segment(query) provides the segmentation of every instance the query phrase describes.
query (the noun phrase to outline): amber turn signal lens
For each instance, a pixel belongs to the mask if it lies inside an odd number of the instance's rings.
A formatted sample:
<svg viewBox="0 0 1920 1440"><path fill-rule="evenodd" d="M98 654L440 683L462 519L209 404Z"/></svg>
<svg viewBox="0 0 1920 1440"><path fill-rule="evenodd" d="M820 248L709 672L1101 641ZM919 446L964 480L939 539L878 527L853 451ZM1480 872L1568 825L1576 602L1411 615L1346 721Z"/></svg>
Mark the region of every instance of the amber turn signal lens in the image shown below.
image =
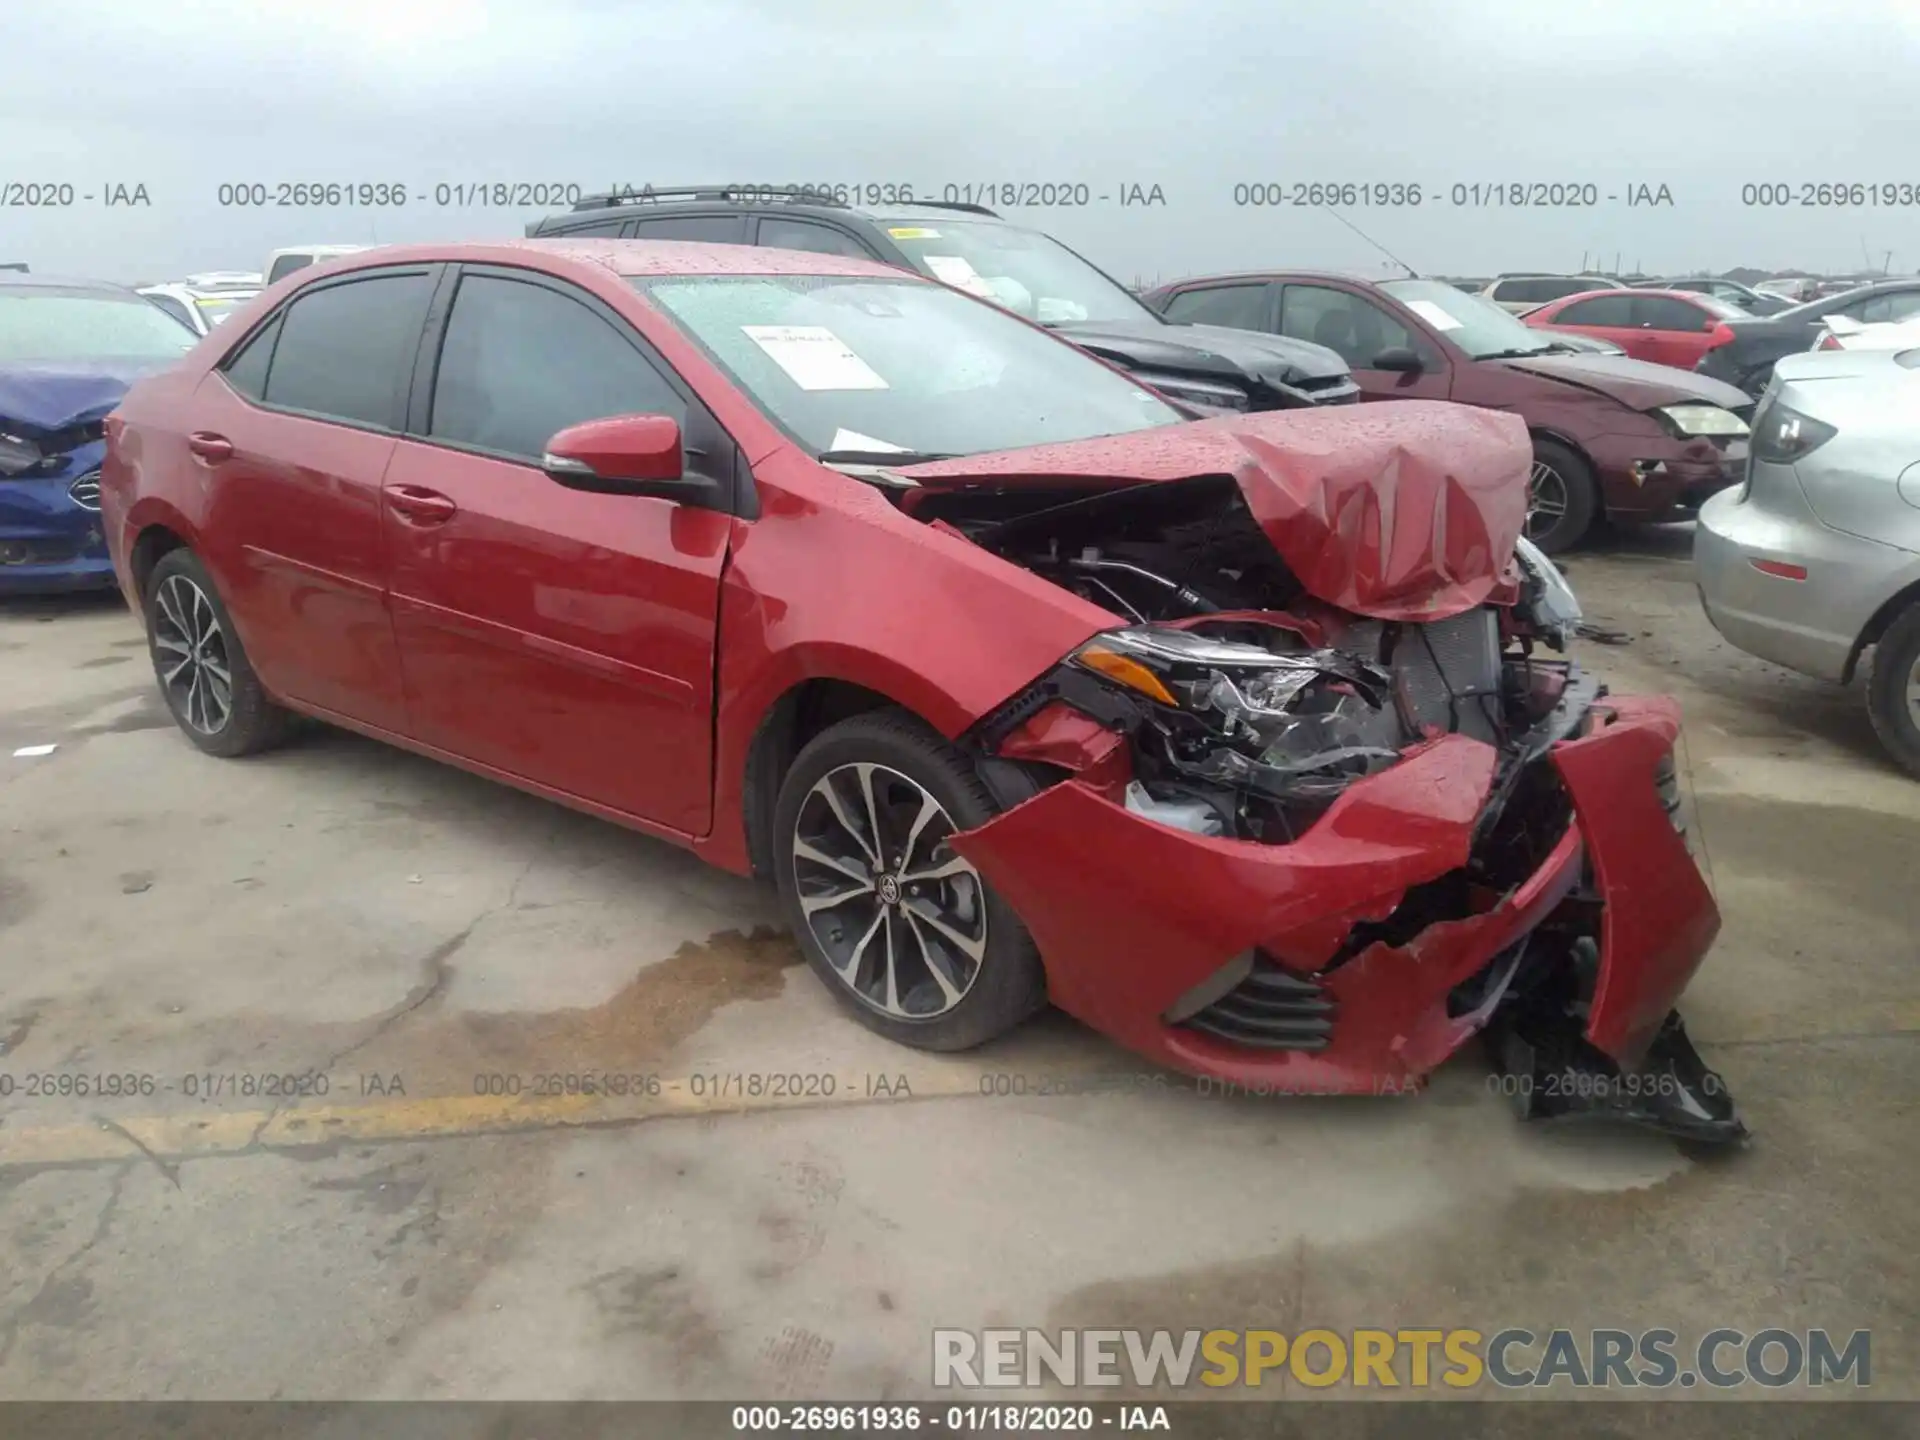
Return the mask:
<svg viewBox="0 0 1920 1440"><path fill-rule="evenodd" d="M1158 677L1139 661L1100 646L1092 646L1079 651L1078 660L1082 665L1168 706L1178 706L1175 698Z"/></svg>

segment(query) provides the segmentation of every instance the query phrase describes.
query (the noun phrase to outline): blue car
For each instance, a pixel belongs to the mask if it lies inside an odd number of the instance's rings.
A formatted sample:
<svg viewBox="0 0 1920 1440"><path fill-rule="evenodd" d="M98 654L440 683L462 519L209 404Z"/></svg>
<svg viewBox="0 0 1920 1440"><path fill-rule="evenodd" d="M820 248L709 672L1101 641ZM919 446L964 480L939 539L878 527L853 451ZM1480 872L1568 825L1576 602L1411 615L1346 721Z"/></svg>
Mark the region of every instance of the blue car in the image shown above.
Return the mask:
<svg viewBox="0 0 1920 1440"><path fill-rule="evenodd" d="M136 378L175 362L199 341L192 331L131 290L99 282L0 271L0 594L39 594L113 587L115 581L99 515L99 475L104 454L103 423Z"/></svg>

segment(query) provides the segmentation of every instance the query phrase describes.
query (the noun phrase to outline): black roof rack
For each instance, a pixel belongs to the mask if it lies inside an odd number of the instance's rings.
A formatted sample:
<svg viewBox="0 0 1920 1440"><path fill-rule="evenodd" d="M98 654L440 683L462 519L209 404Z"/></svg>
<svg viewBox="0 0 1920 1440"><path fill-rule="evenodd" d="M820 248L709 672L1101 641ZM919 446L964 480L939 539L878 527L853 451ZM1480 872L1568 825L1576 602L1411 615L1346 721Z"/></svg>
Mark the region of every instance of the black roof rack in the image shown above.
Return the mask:
<svg viewBox="0 0 1920 1440"><path fill-rule="evenodd" d="M655 187L648 185L637 190L625 189L582 196L572 208L576 212L654 203L664 199L681 199L730 201L747 198L756 204L789 203L812 204L835 208L852 208L829 194L802 189L788 190L765 186L741 185L714 185L671 187Z"/></svg>

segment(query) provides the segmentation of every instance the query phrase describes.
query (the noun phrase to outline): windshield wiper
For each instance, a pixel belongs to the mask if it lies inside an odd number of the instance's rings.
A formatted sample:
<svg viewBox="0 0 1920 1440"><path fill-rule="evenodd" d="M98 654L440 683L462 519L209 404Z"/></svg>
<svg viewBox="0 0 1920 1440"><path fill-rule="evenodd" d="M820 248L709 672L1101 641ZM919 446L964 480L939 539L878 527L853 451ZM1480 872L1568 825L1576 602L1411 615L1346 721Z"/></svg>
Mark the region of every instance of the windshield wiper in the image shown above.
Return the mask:
<svg viewBox="0 0 1920 1440"><path fill-rule="evenodd" d="M910 465L957 458L953 455L909 451L841 449L822 452L815 457L822 463L829 465L841 464L889 466Z"/></svg>
<svg viewBox="0 0 1920 1440"><path fill-rule="evenodd" d="M1540 355L1564 348L1567 353L1574 353L1572 346L1563 347L1551 342L1545 345L1529 348L1514 348L1484 353L1473 357L1479 360L1495 360L1513 358L1523 358Z"/></svg>

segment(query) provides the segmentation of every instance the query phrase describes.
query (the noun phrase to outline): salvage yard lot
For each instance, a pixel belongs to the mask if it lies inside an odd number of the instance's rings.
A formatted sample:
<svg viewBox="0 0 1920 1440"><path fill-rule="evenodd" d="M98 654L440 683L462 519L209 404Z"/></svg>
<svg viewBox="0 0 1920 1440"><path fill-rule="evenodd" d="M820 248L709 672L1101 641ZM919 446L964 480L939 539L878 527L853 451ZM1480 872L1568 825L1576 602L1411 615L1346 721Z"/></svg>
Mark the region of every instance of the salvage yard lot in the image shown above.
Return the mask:
<svg viewBox="0 0 1920 1440"><path fill-rule="evenodd" d="M1706 625L1693 594L1684 527L1639 532L1566 567L1592 619L1628 637L1580 655L1619 689L1676 693L1687 717L1685 765L1726 927L1684 1004L1691 1034L1728 1083L1757 1139L1748 1153L1697 1162L1654 1135L1529 1129L1514 1122L1471 1050L1417 1099L1317 1100L1204 1095L1053 1015L980 1052L939 1058L891 1046L840 1014L775 925L771 894L669 847L354 736L314 726L286 749L238 764L202 757L177 733L156 691L138 626L116 600L0 602L0 1090L0 1396L11 1398L926 1397L933 1326L1622 1328L1871 1329L1875 1397L1920 1397L1919 964L1920 789L1881 757L1858 701L1733 652Z"/></svg>

